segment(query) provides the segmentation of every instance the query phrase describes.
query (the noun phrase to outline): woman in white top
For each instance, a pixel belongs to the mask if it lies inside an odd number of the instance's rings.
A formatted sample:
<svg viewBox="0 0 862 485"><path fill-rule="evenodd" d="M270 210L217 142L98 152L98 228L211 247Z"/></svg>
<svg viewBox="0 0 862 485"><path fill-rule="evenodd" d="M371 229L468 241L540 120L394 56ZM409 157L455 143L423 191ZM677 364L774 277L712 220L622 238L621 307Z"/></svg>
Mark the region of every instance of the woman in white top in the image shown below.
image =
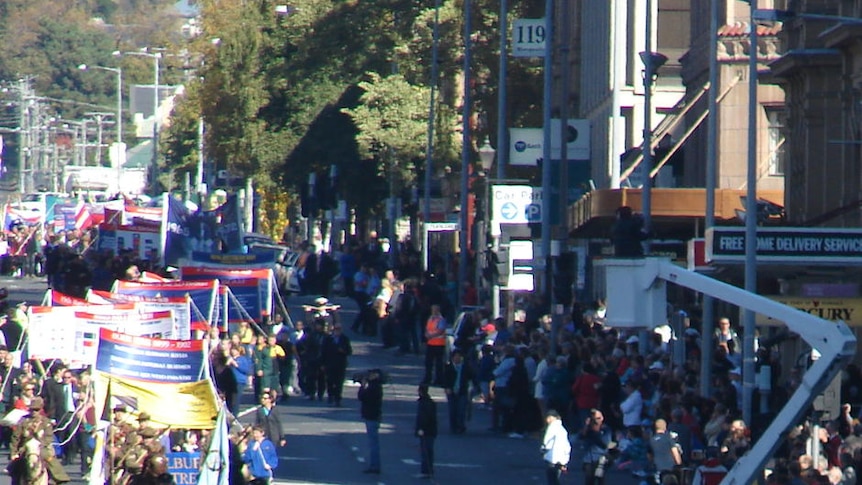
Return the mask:
<svg viewBox="0 0 862 485"><path fill-rule="evenodd" d="M546 416L546 421L547 425L542 442L542 448L543 456L546 466L547 483L550 485L555 485L560 483L560 476L562 472L566 470L570 458L571 448L567 431L563 425L559 415L556 411L549 411Z"/></svg>
<svg viewBox="0 0 862 485"><path fill-rule="evenodd" d="M546 410L546 399L544 387L542 382L549 365L549 358L546 350L542 349L538 351L539 361L536 367L536 371L532 379L534 387L533 389L534 393L533 394L539 406L541 412L544 414Z"/></svg>
<svg viewBox="0 0 862 485"><path fill-rule="evenodd" d="M638 383L628 380L625 386L628 396L624 399L620 405L620 409L623 414L623 424L625 427L640 426L642 421L643 399L638 387Z"/></svg>

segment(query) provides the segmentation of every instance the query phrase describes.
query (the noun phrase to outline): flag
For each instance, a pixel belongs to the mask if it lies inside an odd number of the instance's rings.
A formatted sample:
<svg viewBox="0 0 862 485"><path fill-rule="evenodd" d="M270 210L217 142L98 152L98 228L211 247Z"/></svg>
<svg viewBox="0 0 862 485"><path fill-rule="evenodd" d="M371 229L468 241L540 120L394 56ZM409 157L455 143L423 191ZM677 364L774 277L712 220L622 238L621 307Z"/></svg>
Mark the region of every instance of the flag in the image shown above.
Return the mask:
<svg viewBox="0 0 862 485"><path fill-rule="evenodd" d="M215 210L217 214L219 222L216 231L216 236L221 240L224 245L226 250L232 252L242 251L243 243L242 213L239 206L239 197L235 194L231 194L224 203Z"/></svg>
<svg viewBox="0 0 862 485"><path fill-rule="evenodd" d="M79 201L76 207L75 216L75 229L83 230L88 228L93 225L93 220L91 212L87 206L81 201Z"/></svg>
<svg viewBox="0 0 862 485"><path fill-rule="evenodd" d="M187 258L190 254L189 229L189 211L183 202L172 196L165 194L164 207L164 216L161 223L162 227L162 235L164 243L163 253L165 265L177 266L180 259Z"/></svg>
<svg viewBox="0 0 862 485"><path fill-rule="evenodd" d="M4 228L7 230L16 224L35 225L41 224L43 221L41 212L17 208L16 208L8 204L5 206L4 217Z"/></svg>
<svg viewBox="0 0 862 485"><path fill-rule="evenodd" d="M226 414L226 407L223 402L213 431L209 448L206 455L201 461L201 469L198 475L197 485L228 485L228 481L230 473L230 462L229 458L230 442Z"/></svg>

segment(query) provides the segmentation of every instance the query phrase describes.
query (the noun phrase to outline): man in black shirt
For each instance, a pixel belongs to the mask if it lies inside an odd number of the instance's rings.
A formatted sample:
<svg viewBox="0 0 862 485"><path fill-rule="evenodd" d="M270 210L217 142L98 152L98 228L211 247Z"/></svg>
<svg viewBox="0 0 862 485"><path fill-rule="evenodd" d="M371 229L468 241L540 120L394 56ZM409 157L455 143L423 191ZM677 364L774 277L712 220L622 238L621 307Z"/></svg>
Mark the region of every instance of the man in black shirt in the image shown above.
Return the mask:
<svg viewBox="0 0 862 485"><path fill-rule="evenodd" d="M379 435L379 430L382 414L382 410L383 392L381 380L381 373L377 368L368 372L361 381L361 385L357 395L361 405L361 416L365 423L369 444L369 457L368 461L369 467L362 473L381 474Z"/></svg>

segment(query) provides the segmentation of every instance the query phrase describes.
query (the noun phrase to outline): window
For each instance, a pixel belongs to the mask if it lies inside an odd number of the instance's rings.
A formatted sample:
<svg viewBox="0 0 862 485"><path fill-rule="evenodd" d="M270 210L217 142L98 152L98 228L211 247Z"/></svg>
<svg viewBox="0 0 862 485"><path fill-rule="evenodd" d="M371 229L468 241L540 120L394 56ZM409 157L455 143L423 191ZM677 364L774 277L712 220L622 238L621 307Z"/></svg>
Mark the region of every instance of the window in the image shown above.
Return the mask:
<svg viewBox="0 0 862 485"><path fill-rule="evenodd" d="M781 107L766 107L765 110L768 126L767 140L768 162L768 171L769 175L784 175L786 166L785 130L786 126L787 116L785 109L782 105Z"/></svg>

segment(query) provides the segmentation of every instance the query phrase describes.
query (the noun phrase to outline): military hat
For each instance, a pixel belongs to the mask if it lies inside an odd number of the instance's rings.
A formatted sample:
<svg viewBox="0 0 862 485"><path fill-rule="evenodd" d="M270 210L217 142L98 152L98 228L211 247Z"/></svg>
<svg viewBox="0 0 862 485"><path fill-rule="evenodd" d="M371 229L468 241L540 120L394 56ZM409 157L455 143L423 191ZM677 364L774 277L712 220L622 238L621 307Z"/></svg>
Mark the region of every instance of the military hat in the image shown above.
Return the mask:
<svg viewBox="0 0 862 485"><path fill-rule="evenodd" d="M137 419L139 422L142 421L146 421L151 420L151 417L149 413L145 412L140 412L138 415Z"/></svg>
<svg viewBox="0 0 862 485"><path fill-rule="evenodd" d="M143 438L153 438L157 436L158 434L157 430L154 428L148 427L144 427L146 428L142 428L139 432L139 435Z"/></svg>
<svg viewBox="0 0 862 485"><path fill-rule="evenodd" d="M44 402L43 398L39 397L34 397L36 398L32 399L29 405L29 409L33 411L38 411L43 409L44 407Z"/></svg>

